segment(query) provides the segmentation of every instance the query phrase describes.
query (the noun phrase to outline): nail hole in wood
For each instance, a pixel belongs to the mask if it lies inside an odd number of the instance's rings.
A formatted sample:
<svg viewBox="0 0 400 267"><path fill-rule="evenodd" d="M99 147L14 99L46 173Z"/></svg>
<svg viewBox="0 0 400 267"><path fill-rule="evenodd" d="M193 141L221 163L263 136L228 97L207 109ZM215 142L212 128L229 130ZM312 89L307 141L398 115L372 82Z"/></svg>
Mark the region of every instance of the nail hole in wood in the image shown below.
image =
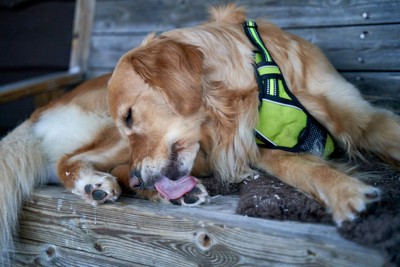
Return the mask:
<svg viewBox="0 0 400 267"><path fill-rule="evenodd" d="M103 246L99 243L95 242L97 243L94 243L94 247L97 251L102 252L104 250Z"/></svg>
<svg viewBox="0 0 400 267"><path fill-rule="evenodd" d="M315 257L316 255L316 253L310 250L307 250L307 255L310 256Z"/></svg>
<svg viewBox="0 0 400 267"><path fill-rule="evenodd" d="M45 257L49 260L54 258L54 256L55 258L57 253L56 251L56 247L52 245L49 245L46 249L45 247L44 254L45 252Z"/></svg>

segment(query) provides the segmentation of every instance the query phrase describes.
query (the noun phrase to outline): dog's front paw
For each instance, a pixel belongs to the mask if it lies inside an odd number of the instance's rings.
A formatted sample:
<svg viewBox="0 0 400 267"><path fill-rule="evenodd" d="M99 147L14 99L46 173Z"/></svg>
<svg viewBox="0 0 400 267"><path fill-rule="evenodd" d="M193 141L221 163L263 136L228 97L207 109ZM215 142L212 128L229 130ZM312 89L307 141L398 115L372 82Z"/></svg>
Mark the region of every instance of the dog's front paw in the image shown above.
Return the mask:
<svg viewBox="0 0 400 267"><path fill-rule="evenodd" d="M186 206L197 206L203 204L209 204L210 200L210 197L206 189L202 184L198 183L193 189L181 197L177 199L171 200L170 201L172 204Z"/></svg>
<svg viewBox="0 0 400 267"><path fill-rule="evenodd" d="M376 188L365 184L357 180L352 180L333 189L333 194L331 207L333 214L333 218L336 224L339 226L345 221L349 220L350 221L354 220L357 216L365 210L368 204L380 200L380 191Z"/></svg>
<svg viewBox="0 0 400 267"><path fill-rule="evenodd" d="M121 189L118 183L116 178L106 173L97 172L90 175L85 175L79 178L75 184L75 188L72 192L81 196L86 202L90 204L95 205L101 204L107 201L114 201L118 198L121 193Z"/></svg>

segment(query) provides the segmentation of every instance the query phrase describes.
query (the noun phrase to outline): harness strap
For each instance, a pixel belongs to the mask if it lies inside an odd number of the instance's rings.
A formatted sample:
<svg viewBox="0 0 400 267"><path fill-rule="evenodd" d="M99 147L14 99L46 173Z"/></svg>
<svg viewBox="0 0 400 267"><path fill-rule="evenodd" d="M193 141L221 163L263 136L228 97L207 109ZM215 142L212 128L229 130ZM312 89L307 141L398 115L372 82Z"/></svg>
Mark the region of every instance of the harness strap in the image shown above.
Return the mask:
<svg viewBox="0 0 400 267"><path fill-rule="evenodd" d="M315 120L290 91L279 67L273 59L260 36L257 29L257 25L254 21L248 20L243 24L245 32L251 42L258 49L254 51L255 61L256 76L259 87L259 98L260 102L259 111L259 120L256 128L254 129L257 140L257 144L264 147L281 149L293 152L310 152L317 154L326 158L330 156L335 147L332 139L324 127L319 122Z"/></svg>

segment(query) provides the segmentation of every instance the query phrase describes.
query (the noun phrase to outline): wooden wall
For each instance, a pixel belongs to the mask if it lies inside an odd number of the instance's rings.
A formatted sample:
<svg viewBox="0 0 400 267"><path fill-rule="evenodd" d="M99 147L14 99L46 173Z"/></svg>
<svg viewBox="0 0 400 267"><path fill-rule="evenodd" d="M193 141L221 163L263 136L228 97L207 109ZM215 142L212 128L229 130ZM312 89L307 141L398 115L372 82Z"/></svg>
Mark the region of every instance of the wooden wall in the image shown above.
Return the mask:
<svg viewBox="0 0 400 267"><path fill-rule="evenodd" d="M248 18L265 18L288 30L312 42L321 48L339 71L350 81L356 84L371 99L397 107L399 102L400 92L400 1L394 0L371 1L365 0L325 0L321 1L307 0L300 0L296 1L288 0L277 1L271 0L240 0L236 3L248 7ZM147 34L154 31L158 32L180 27L188 27L207 20L207 8L212 5L231 2L226 0L219 1L213 0L200 1L180 0L138 0L134 1L124 0L97 0L94 25L92 32L91 47L91 53L89 57L89 78L112 70L120 56L125 52L138 45Z"/></svg>

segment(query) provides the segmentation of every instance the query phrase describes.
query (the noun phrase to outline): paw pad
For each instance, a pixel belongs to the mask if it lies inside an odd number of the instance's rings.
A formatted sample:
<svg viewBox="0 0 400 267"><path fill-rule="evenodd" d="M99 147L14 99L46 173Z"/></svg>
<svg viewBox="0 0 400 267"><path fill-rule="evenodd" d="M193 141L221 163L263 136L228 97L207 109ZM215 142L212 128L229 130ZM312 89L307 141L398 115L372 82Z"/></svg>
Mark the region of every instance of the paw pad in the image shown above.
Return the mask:
<svg viewBox="0 0 400 267"><path fill-rule="evenodd" d="M93 199L99 201L104 199L107 195L108 194L104 191L100 190L94 190L92 193L92 195Z"/></svg>
<svg viewBox="0 0 400 267"><path fill-rule="evenodd" d="M169 202L175 205L192 206L197 206L201 204L208 204L209 202L209 196L204 186L200 184L198 184L189 192L183 196L177 199L171 200Z"/></svg>
<svg viewBox="0 0 400 267"><path fill-rule="evenodd" d="M79 193L86 202L93 205L97 205L109 201L115 201L121 193L121 189L115 177L110 176L107 174L100 173L96 173L86 179L86 181L79 181L77 184L77 190L73 190L73 193Z"/></svg>

